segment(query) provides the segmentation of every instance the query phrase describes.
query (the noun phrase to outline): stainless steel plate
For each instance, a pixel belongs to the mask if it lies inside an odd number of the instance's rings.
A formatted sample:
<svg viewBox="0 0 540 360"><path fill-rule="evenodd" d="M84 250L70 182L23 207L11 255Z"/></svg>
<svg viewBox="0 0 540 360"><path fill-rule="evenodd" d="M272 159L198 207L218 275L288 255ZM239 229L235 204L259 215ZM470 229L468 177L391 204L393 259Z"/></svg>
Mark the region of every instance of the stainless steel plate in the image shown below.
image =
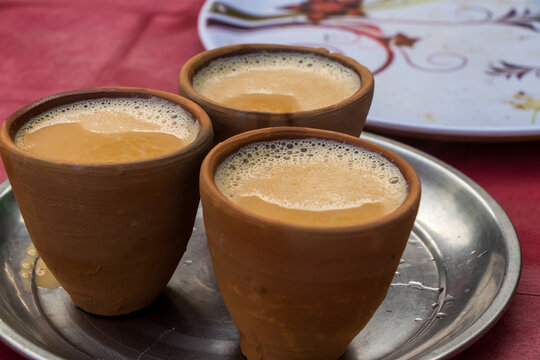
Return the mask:
<svg viewBox="0 0 540 360"><path fill-rule="evenodd" d="M497 203L482 189L462 174L424 153L385 138L365 133L362 138L378 143L398 153L411 163L420 175L423 186L421 207L414 229L386 299L370 323L351 344L343 359L441 359L450 357L471 344L490 328L504 311L516 288L520 274L521 258L519 243L511 222ZM5 342L31 359L241 359L238 343L238 335L219 294L214 277L207 248L201 213L199 212L187 251L167 288L156 302L148 308L132 315L112 319L90 315L76 308L62 289L47 290L33 287L27 292L19 275L21 260L30 241L8 183L4 182L0 187L0 260L3 270L0 274L0 334Z"/></svg>

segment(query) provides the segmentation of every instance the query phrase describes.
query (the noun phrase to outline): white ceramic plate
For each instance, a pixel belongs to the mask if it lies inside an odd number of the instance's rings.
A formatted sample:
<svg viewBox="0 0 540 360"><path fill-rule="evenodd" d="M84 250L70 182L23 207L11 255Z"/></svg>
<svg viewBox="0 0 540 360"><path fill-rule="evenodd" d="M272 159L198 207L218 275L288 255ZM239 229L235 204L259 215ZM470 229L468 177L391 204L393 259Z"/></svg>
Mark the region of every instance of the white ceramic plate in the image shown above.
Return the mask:
<svg viewBox="0 0 540 360"><path fill-rule="evenodd" d="M209 49L235 43L279 43L323 47L355 58L374 72L376 85L374 101L366 125L367 129L407 136L486 141L540 139L540 1L536 0L340 0L207 0L199 15L199 33L204 46Z"/></svg>

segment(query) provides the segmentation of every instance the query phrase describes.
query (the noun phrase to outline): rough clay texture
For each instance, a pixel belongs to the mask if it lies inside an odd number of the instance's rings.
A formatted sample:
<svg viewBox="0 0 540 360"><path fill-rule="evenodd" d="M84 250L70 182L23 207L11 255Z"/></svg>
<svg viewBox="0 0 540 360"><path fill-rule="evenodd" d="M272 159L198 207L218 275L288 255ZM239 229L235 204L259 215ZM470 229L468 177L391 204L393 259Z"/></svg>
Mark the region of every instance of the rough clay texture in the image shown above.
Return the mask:
<svg viewBox="0 0 540 360"><path fill-rule="evenodd" d="M242 353L250 360L304 359L317 360L336 359L343 354L348 344L367 323L385 297L414 223L420 199L420 184L414 170L404 162L397 163L409 185L409 195L398 209L381 221L361 226L327 230L314 227L299 227L250 215L237 207L220 194L213 180L216 167L228 156L247 143L286 137L327 137L367 147L388 157L387 151L371 147L368 143L349 136L304 129L261 129L263 130L237 136L219 145L210 152L201 168L201 194L206 232L218 285L233 320L239 330Z"/></svg>
<svg viewBox="0 0 540 360"><path fill-rule="evenodd" d="M93 89L86 91L76 91L53 96L30 105L8 118L0 131L1 155L16 199L33 243L53 274L68 293L75 304L90 313L109 316L130 313L150 304L166 285L184 252L191 233L199 199L197 179L200 163L212 144L212 129L208 118L200 108L177 95L156 91L125 89ZM127 96L142 97L159 96L186 107L201 124L201 130L196 140L181 151L149 161L88 166L40 160L17 148L13 143L14 134L33 113L94 96L87 93L110 97Z"/></svg>
<svg viewBox="0 0 540 360"><path fill-rule="evenodd" d="M373 75L369 70L352 59L339 54L331 53L324 49L315 49L298 46L274 45L259 45L244 44L227 46L203 52L193 57L185 63L181 70L179 78L179 93L200 105L208 114L212 120L216 143L246 131L268 127L293 126L323 129L341 132L358 137L363 129L372 100L374 88ZM195 91L192 85L192 79L195 73L213 60L222 57L240 55L259 52L285 52L290 51L297 53L314 53L321 56L329 57L333 60L337 61L354 70L359 75L361 85L359 90L350 98L330 106L314 110L289 113L277 113L253 112L231 109L210 101Z"/></svg>

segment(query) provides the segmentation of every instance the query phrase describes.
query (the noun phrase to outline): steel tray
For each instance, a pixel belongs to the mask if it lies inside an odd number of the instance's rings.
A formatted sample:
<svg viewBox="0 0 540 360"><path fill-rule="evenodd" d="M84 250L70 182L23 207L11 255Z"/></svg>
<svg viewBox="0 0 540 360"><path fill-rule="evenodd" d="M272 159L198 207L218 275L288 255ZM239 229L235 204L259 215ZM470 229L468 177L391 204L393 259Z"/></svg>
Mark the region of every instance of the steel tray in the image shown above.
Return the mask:
<svg viewBox="0 0 540 360"><path fill-rule="evenodd" d="M411 163L419 174L423 185L423 192L419 215L387 297L369 324L350 345L343 359L442 359L451 357L471 344L490 328L502 314L511 299L519 279L521 264L520 246L511 222L498 204L481 188L463 174L422 152L382 137L364 133L361 138L378 143L398 153ZM0 281L0 334L3 340L18 352L33 359L241 359L237 332L218 291L210 261L200 209L188 248L167 288L153 305L132 315L115 318L92 316L75 307L63 289L46 290L32 286L30 291L25 290L19 272L25 249L31 243L7 180L0 187Z"/></svg>

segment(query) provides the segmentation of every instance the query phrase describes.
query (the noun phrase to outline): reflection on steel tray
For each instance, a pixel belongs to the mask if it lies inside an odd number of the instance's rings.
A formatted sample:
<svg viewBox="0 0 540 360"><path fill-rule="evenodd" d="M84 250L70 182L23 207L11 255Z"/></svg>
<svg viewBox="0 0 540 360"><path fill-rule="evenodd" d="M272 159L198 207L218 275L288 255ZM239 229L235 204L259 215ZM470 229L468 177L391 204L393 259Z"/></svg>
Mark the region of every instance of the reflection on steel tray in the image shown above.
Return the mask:
<svg viewBox="0 0 540 360"><path fill-rule="evenodd" d="M452 356L480 337L502 314L514 292L519 276L521 263L519 243L508 217L487 193L462 174L425 154L394 141L365 133L361 137L388 147L408 160L419 173L423 186L423 194L418 218L387 297L369 324L350 345L343 359L442 359ZM26 291L19 275L21 260L30 241L8 183L0 186L0 259L3 270L0 275L0 334L5 342L22 354L32 359L241 359L236 328L231 321L218 290L211 265L200 210L197 216L193 234L186 252L166 290L153 305L137 313L117 318L107 318L89 315L75 307L61 288L50 290L33 287Z"/></svg>

